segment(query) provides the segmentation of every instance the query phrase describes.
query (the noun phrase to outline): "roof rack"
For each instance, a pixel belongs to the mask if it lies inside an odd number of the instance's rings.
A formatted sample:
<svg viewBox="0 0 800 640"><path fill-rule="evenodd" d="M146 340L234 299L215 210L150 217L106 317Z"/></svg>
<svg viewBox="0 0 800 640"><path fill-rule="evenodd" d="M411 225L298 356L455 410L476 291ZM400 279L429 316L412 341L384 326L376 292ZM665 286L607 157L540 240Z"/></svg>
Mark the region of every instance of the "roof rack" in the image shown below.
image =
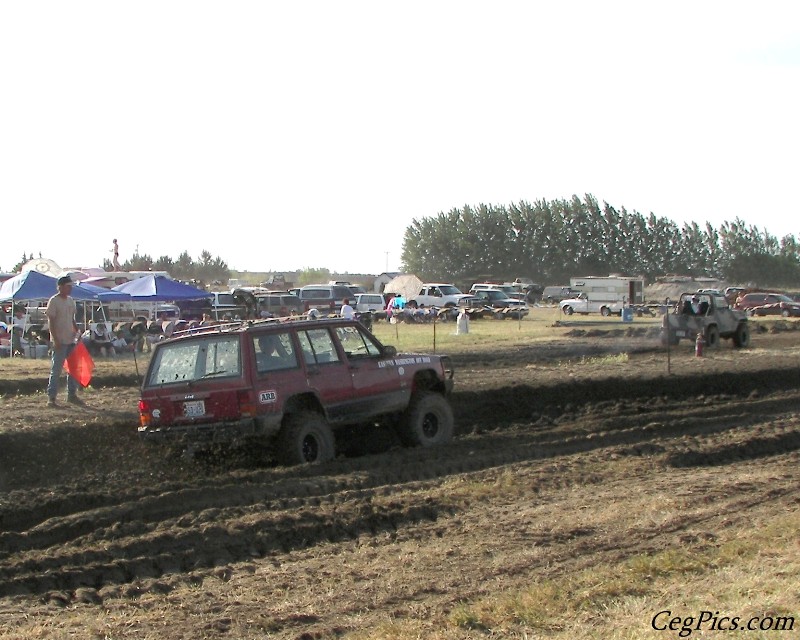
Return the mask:
<svg viewBox="0 0 800 640"><path fill-rule="evenodd" d="M321 315L316 318L311 318L306 315L300 315L254 319L243 319L230 321L216 322L208 324L201 324L184 329L176 330L172 333L172 337L184 336L211 333L222 333L235 331L253 326L273 324L282 324L290 322L300 322L317 323L323 320L330 319L342 319L342 316L338 314L329 314L327 315Z"/></svg>

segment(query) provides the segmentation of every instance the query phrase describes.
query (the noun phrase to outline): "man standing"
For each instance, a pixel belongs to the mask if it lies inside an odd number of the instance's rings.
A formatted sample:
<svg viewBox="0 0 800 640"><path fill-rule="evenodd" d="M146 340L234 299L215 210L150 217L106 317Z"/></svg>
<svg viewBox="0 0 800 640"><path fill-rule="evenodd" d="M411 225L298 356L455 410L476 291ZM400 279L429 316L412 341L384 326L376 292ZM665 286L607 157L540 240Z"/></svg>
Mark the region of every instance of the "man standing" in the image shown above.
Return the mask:
<svg viewBox="0 0 800 640"><path fill-rule="evenodd" d="M78 329L75 319L76 311L76 303L70 295L72 288L72 280L68 274L59 278L57 282L58 293L49 299L46 309L46 315L48 319L50 335L53 346L51 366L47 390L49 407L55 407L60 375L65 361L75 346ZM68 373L67 378L67 402L80 405L84 403L77 395L78 382Z"/></svg>

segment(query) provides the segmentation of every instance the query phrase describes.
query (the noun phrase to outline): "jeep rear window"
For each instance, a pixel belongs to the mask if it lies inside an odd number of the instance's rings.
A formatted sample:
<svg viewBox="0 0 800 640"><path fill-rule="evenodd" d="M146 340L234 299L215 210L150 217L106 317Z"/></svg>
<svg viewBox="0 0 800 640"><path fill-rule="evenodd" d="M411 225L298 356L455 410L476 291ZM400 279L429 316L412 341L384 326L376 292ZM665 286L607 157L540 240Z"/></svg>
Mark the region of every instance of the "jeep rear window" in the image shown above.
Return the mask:
<svg viewBox="0 0 800 640"><path fill-rule="evenodd" d="M310 365L334 362L339 362L340 360L331 336L327 329L312 329L310 330L298 332L298 337L305 362Z"/></svg>
<svg viewBox="0 0 800 640"><path fill-rule="evenodd" d="M234 336L220 336L188 341L177 341L173 343L160 345L156 351L146 386L156 386L194 381L201 379L236 377L241 375L240 341Z"/></svg>

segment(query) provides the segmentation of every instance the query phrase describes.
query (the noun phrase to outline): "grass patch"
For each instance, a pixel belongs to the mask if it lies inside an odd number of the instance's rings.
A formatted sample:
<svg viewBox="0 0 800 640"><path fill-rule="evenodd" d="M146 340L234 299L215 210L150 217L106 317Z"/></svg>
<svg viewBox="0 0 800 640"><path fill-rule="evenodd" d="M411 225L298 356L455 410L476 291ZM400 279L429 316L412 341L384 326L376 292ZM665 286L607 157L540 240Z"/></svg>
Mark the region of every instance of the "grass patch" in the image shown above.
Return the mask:
<svg viewBox="0 0 800 640"><path fill-rule="evenodd" d="M450 623L457 627L486 629L496 633L546 633L548 637L581 638L600 637L598 633L606 623L612 627L604 637L629 638L649 638L678 637L657 632L650 625L653 615L666 609L680 609L686 616L709 610L732 616L798 616L800 548L795 538L800 522L800 512L791 512L784 518L747 531L725 541L695 546L669 548L652 554L635 556L615 564L598 565L577 573L539 582L524 590L499 594L469 604L461 603L451 614ZM768 637L748 633L746 638Z"/></svg>

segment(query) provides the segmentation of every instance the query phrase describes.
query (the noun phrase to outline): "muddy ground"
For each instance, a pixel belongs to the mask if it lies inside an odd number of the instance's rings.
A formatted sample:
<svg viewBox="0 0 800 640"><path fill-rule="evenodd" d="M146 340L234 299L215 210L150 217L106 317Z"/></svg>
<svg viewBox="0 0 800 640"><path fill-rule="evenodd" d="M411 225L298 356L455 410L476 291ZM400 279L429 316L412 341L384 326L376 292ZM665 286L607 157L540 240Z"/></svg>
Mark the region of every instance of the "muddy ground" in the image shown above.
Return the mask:
<svg viewBox="0 0 800 640"><path fill-rule="evenodd" d="M369 445L388 451L338 459L322 466L278 467L265 451L188 460L139 443L136 434L136 388L124 378L95 379L96 390L84 393L86 407L45 408L40 383L4 380L0 437L0 638L338 638L405 621L419 629L420 638L523 637L524 627L479 634L453 624L453 611L462 603L613 558L667 548L796 509L800 432L800 334L791 323L777 323L786 330L754 332L751 349L735 350L728 343L698 359L688 343L667 355L648 337L618 341L578 334L538 347L456 357L457 381L453 402L459 434L450 446L432 450L402 449L384 433ZM652 515L652 503L667 499L682 505L668 520ZM487 498L475 487L508 483L507 496ZM609 503L622 505L613 521L604 521Z"/></svg>

